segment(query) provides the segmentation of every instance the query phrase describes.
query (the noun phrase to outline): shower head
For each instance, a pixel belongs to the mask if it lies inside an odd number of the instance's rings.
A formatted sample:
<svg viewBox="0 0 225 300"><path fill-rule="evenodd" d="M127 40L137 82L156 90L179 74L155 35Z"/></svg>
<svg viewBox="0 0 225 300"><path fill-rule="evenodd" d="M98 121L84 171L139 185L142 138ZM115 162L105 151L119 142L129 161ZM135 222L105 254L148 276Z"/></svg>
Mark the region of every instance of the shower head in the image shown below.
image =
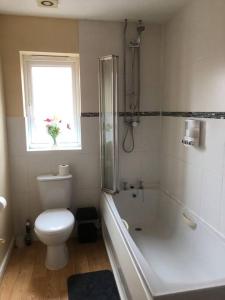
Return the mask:
<svg viewBox="0 0 225 300"><path fill-rule="evenodd" d="M137 31L139 35L145 30L145 26L143 25L142 20L138 20L137 29Z"/></svg>
<svg viewBox="0 0 225 300"><path fill-rule="evenodd" d="M144 30L145 30L145 26L143 25L142 20L138 20L137 29L138 36L136 41L136 45L140 47L141 41L141 35Z"/></svg>
<svg viewBox="0 0 225 300"><path fill-rule="evenodd" d="M129 42L128 47L131 48L140 48L141 40L141 34L145 29L145 27L142 21L143 20L138 20L137 27L136 29L138 34L136 39L133 40ZM126 33L127 29L128 21L126 18L124 21L124 39L126 39Z"/></svg>

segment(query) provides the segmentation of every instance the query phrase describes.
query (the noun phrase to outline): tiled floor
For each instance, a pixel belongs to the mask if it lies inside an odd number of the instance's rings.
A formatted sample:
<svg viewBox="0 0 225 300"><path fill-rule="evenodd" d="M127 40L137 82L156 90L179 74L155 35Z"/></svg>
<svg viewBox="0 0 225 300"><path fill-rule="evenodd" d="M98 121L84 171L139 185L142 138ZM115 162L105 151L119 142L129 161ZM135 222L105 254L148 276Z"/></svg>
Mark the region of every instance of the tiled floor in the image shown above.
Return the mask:
<svg viewBox="0 0 225 300"><path fill-rule="evenodd" d="M14 249L12 256L8 265L7 269L0 287L0 299L3 300L13 299L11 300L42 299L67 299L67 278L74 273L81 273L106 269L110 269L110 265L103 241L101 240L96 243L90 244L80 244L74 240L70 240L69 243L70 259L68 265L60 271L49 271L44 267L45 251L45 246L39 242L34 242L32 246L21 249Z"/></svg>

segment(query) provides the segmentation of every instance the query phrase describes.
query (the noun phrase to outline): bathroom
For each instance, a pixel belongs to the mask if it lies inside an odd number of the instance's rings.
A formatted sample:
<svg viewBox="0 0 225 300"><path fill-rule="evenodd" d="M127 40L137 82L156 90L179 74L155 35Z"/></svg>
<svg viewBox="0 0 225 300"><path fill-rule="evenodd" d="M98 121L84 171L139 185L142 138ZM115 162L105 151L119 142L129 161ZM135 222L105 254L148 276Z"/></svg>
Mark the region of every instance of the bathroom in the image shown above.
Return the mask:
<svg viewBox="0 0 225 300"><path fill-rule="evenodd" d="M225 81L223 75L225 71L225 0L175 0L89 1L71 0L29 1L21 0L7 1L1 0L0 5L0 59L1 63L0 82L0 175L0 299L100 299L107 299L96 296L77 296L75 287L71 296L68 277L109 270L116 295L107 295L108 299L144 300L149 299L225 299L225 260L225 140ZM64 236L69 252L65 265L57 270L46 269L46 245L37 234L37 219L45 210L40 199L41 177L51 174L56 177L60 165L69 165L69 173L73 176L67 178L70 183L70 201L68 215L71 219L69 237ZM73 99L67 106L60 99L60 85L49 76L49 86L44 80L36 81L46 87L53 86L53 94L59 105L51 110L50 104L41 106L40 131L36 131L36 120L33 115L35 98L31 91L30 66L48 64L52 62L68 66L75 73ZM112 114L112 123L108 129L113 134L111 159L105 163L102 118L103 108L101 104L104 79L100 71L106 58L112 63L112 80L107 79L113 91L108 99L113 102L116 114ZM79 243L77 209L95 207L101 220L101 229L98 223L98 241L91 243ZM57 146L48 132L49 124L46 120L58 111L63 111L62 122L65 126L57 138ZM112 186L105 188L104 167L112 173L108 178ZM26 246L26 223L29 219L31 245ZM192 126L196 126L196 134L191 141ZM56 227L60 225L60 217L56 219ZM131 47L135 42L139 43L138 47ZM140 97L132 97L139 91ZM58 255L55 262L61 262ZM49 101L48 96L41 101Z"/></svg>

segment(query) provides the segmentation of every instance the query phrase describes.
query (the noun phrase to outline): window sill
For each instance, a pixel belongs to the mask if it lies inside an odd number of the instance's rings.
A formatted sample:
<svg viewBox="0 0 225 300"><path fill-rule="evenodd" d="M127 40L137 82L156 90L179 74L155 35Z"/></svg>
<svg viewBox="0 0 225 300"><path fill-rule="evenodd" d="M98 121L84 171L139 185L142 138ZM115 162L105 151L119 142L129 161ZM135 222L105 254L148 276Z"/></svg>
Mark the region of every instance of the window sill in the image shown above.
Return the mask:
<svg viewBox="0 0 225 300"><path fill-rule="evenodd" d="M36 148L27 148L27 152L35 152L52 151L60 151L77 150L82 150L81 144L80 146L52 146Z"/></svg>

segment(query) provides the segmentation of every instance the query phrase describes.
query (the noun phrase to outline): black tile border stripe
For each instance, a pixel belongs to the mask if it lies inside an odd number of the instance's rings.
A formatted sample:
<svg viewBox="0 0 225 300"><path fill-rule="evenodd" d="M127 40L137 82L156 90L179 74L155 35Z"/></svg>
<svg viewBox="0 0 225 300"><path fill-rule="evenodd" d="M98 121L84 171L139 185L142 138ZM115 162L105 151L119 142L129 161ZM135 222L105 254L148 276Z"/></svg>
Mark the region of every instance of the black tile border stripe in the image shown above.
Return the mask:
<svg viewBox="0 0 225 300"><path fill-rule="evenodd" d="M161 112L160 114L160 111L146 111L142 112L136 113L133 115L143 117L144 116L158 116L177 117L181 117L192 118L190 117L197 118L201 118L220 119L225 119L225 112ZM99 112L83 112L82 114L81 112L81 117L99 117ZM125 113L123 112L119 112L119 116L121 117L126 116L131 116L132 114L129 112Z"/></svg>
<svg viewBox="0 0 225 300"><path fill-rule="evenodd" d="M135 116L160 116L160 111L143 111L145 112L134 113ZM132 113L128 112L127 113L121 112L119 112L119 116L132 116Z"/></svg>
<svg viewBox="0 0 225 300"><path fill-rule="evenodd" d="M82 112L81 115L81 117L99 117L99 112Z"/></svg>
<svg viewBox="0 0 225 300"><path fill-rule="evenodd" d="M180 117L184 117L191 118L189 117L202 118L219 119L225 119L225 112L162 112L161 115L163 116Z"/></svg>
<svg viewBox="0 0 225 300"><path fill-rule="evenodd" d="M144 112L134 113L135 116L160 116L160 111L146 111ZM99 112L82 112L81 115L81 117L99 117ZM133 115L129 112L125 113L123 112L119 112L119 116L130 116Z"/></svg>

